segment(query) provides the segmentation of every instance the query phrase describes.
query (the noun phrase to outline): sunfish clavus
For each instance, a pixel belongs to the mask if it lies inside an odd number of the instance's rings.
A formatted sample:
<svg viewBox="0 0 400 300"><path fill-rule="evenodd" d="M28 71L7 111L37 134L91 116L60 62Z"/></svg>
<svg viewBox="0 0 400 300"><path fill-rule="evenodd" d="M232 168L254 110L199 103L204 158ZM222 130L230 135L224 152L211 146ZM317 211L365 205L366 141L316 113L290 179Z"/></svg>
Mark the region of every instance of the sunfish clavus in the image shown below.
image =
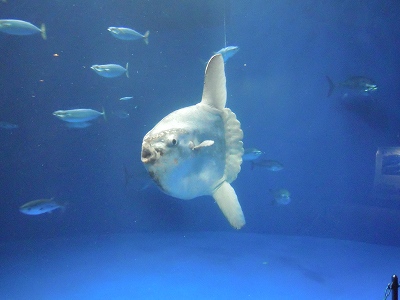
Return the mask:
<svg viewBox="0 0 400 300"><path fill-rule="evenodd" d="M239 229L245 224L244 216L236 194L230 183L235 180L239 172L244 150L242 141L243 134L236 116L229 108L225 108L227 93L223 56L217 53L208 62L205 73L205 79L202 98L200 103L174 111L165 117L143 137L141 159L152 178L165 193L180 199L190 199L204 195L211 195L215 200L227 219L234 228Z"/></svg>

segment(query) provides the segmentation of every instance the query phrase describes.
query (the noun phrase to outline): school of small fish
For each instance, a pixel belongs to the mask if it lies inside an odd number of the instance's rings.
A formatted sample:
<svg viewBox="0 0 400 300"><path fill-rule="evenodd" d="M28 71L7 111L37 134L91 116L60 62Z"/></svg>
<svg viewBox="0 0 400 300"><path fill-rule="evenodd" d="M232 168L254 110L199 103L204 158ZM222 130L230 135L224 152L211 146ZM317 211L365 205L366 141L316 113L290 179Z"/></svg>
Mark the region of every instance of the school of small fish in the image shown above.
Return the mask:
<svg viewBox="0 0 400 300"><path fill-rule="evenodd" d="M83 129L93 125L91 122L101 117L107 120L104 108L100 111L89 108L79 108L75 109L63 109L57 110L52 113L55 117L64 122L66 127L76 129ZM44 23L39 26L37 26L27 21L14 19L0 19L0 32L11 35L22 36L40 34L45 41L47 37L46 27ZM332 95L334 91L339 89L350 90L362 93L368 95L378 89L377 85L372 79L362 76L356 76L350 77L344 81L335 84L330 77L326 76L329 85L328 98ZM259 149L253 148L246 148L244 152L242 160L250 163L252 171L256 168L263 168L269 171L276 172L283 170L284 168L283 164L276 160L265 158L265 153ZM58 202L53 198L30 201L26 203L19 208L20 212L29 215L39 215L45 213L49 213L56 209L65 210L65 205ZM143 40L144 44L148 45L150 32L148 29L143 35L136 30L126 27L119 27L111 26L106 29L114 37L118 40L127 41ZM129 61L124 66L116 64L95 64L89 68L102 77L107 78L115 78L124 75L129 79ZM285 205L291 203L291 193L286 189L280 188L278 189L269 189L273 198L272 204ZM239 46L227 46L213 53L222 55L224 64L239 51ZM198 144L189 145L193 151L200 148L209 147L213 145L215 141L209 140L205 140ZM0 121L0 129L11 130L19 129L19 125L6 121ZM128 111L122 109L111 112L113 115L120 119L125 119L130 116ZM131 101L134 96L120 96L119 101L124 102Z"/></svg>
<svg viewBox="0 0 400 300"><path fill-rule="evenodd" d="M265 154L264 152L256 148L246 148L242 157L243 161L248 161L251 165L251 171L256 167L260 167L273 172L277 172L283 170L284 168L283 164L278 161L264 158ZM271 195L272 193L274 200L270 203L282 205L286 205L291 202L290 193L287 189L276 189L274 190L270 189Z"/></svg>
<svg viewBox="0 0 400 300"><path fill-rule="evenodd" d="M81 129L86 128L92 125L92 121L102 116L106 120L107 120L104 108L100 111L89 108L77 108L75 109L62 109L52 112L53 116L64 122L66 127L74 129ZM47 39L46 27L44 23L39 27L27 21L14 19L0 19L0 32L12 35L22 36L40 34L43 39ZM50 213L55 210L65 210L66 205L54 200L54 198L42 199L30 201L22 205L19 209L21 213L29 215L40 215L46 213ZM148 30L143 34L131 28L110 26L107 29L113 37L119 40L126 41L143 40L147 46L149 43L149 39L150 31ZM124 75L129 79L129 61L123 66L116 64L95 64L89 68L102 77L107 78L115 78ZM215 53L222 54L224 63L240 49L236 46L228 46ZM14 124L7 121L0 121L0 128L8 130L13 130L19 128L18 124ZM204 140L201 144L190 146L193 152L200 148L212 146L215 142L211 140ZM129 117L129 113L122 109L111 112L113 115L120 119L125 119ZM124 96L119 98L119 101L125 102L133 99L133 96ZM58 54L54 54L53 57L58 57Z"/></svg>

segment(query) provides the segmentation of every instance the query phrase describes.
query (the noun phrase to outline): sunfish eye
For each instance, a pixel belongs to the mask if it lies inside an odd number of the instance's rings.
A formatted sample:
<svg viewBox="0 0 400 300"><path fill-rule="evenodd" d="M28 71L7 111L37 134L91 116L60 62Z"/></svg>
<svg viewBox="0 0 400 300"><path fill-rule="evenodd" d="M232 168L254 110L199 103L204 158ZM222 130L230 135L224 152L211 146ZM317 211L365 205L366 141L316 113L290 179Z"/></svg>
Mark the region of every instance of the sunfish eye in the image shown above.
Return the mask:
<svg viewBox="0 0 400 300"><path fill-rule="evenodd" d="M170 140L170 145L174 146L178 144L178 143L177 139L173 138Z"/></svg>

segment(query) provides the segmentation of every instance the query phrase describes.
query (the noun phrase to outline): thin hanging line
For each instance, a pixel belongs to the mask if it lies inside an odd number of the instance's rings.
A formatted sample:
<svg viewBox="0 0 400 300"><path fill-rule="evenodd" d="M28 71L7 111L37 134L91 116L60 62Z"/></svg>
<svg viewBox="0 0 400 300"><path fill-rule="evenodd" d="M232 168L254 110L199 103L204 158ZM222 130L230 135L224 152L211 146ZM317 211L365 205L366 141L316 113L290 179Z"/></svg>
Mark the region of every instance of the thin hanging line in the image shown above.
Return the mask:
<svg viewBox="0 0 400 300"><path fill-rule="evenodd" d="M227 47L227 43L226 32L226 9L225 5L226 1L224 0L224 40L225 48Z"/></svg>

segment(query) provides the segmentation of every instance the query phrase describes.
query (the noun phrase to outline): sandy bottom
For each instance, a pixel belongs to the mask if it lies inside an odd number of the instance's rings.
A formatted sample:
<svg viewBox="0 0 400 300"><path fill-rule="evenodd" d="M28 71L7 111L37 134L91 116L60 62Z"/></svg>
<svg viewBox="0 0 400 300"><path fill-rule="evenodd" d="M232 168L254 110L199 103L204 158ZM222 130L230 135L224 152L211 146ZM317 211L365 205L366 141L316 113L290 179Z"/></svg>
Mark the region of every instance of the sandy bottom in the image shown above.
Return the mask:
<svg viewBox="0 0 400 300"><path fill-rule="evenodd" d="M192 233L122 234L18 242L0 244L0 299L86 299L281 299L308 299L383 299L385 289L393 274L400 275L400 248L329 239L251 234L235 232L204 232Z"/></svg>

